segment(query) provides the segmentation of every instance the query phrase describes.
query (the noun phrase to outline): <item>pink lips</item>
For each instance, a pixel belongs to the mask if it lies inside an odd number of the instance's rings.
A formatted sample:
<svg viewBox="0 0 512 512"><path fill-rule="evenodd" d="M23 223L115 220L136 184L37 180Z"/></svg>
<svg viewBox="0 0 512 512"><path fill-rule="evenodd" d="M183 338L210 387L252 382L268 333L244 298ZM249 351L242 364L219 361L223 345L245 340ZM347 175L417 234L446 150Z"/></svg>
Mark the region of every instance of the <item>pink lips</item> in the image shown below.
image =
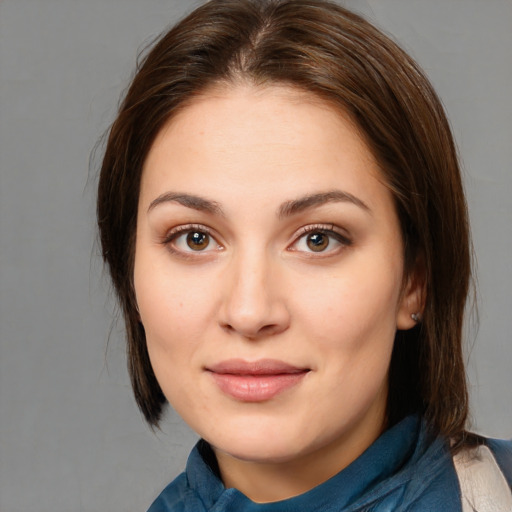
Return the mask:
<svg viewBox="0 0 512 512"><path fill-rule="evenodd" d="M250 363L240 359L231 359L206 368L211 374L215 382L224 393L238 400L248 402L259 402L268 400L299 383L309 371L309 369L296 367L278 360L264 359Z"/></svg>

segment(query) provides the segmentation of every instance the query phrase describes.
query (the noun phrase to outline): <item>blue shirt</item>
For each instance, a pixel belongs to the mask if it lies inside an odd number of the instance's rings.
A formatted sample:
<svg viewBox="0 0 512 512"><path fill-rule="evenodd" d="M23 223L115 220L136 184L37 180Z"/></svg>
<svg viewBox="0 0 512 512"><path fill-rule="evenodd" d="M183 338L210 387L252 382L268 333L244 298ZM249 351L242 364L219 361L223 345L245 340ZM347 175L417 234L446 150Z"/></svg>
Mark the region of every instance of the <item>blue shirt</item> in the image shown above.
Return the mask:
<svg viewBox="0 0 512 512"><path fill-rule="evenodd" d="M380 512L413 511L458 512L462 510L460 488L447 441L439 437L432 440L428 434L425 422L416 416L409 416L385 432L358 458L332 478L303 494L281 501L261 504L252 501L235 488L226 489L222 482L201 454L205 445L201 440L190 454L185 471L169 484L151 506L148 512L295 512L299 511L316 512ZM488 446L500 456L495 456L510 484L512 477L512 443L506 442L489 442Z"/></svg>

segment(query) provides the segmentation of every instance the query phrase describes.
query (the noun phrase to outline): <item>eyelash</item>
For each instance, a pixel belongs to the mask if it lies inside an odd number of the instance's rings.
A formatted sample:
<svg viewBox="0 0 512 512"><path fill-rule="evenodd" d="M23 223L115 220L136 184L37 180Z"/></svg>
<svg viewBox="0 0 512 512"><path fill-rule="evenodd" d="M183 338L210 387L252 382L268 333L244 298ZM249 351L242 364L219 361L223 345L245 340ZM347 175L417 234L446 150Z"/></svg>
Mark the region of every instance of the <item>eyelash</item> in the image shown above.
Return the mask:
<svg viewBox="0 0 512 512"><path fill-rule="evenodd" d="M212 243L217 245L218 250L224 249L218 242L211 229L206 226L197 224L187 224L178 226L167 233L162 242L168 249L172 253L178 255L183 258L194 258L211 251L195 251L191 249L189 251L176 248L175 243L180 236L196 232L205 234L210 238L208 246ZM317 233L329 237L328 247L332 238L342 246L336 252L352 245L352 240L335 229L334 224L327 225L323 224L315 224L302 227L293 237L294 241L287 247L287 250L293 252L298 250L294 248L299 242L309 235ZM322 251L302 251L310 255L315 255L307 257L326 257L332 255L335 249Z"/></svg>

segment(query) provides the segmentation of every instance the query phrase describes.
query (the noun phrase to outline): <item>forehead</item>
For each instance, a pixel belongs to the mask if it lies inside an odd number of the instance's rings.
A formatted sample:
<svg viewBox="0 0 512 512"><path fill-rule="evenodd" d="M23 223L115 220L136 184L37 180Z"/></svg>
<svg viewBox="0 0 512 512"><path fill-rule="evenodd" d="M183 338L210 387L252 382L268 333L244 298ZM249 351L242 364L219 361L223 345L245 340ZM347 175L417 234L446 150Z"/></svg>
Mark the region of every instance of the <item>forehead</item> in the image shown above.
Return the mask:
<svg viewBox="0 0 512 512"><path fill-rule="evenodd" d="M225 143L247 145L251 138L254 143L294 144L302 138L308 138L310 147L314 144L332 142L334 138L338 144L341 135L361 151L360 156L371 156L357 125L345 111L313 93L295 87L283 85L257 86L248 84L232 85L221 84L209 88L186 103L162 128L153 143L152 150L170 137L178 138L186 131L187 140L180 141L190 147L195 143L209 143L209 147L222 147Z"/></svg>
<svg viewBox="0 0 512 512"><path fill-rule="evenodd" d="M383 183L378 165L355 125L346 113L310 93L284 86L261 87L238 86L211 89L186 106L164 126L157 136L145 162L142 179L141 198L145 202L165 188L181 191L192 187L197 194L224 197L228 183L231 193L246 194L256 192L266 185L266 195L270 197L291 189L299 194L343 186L356 195L366 195Z"/></svg>

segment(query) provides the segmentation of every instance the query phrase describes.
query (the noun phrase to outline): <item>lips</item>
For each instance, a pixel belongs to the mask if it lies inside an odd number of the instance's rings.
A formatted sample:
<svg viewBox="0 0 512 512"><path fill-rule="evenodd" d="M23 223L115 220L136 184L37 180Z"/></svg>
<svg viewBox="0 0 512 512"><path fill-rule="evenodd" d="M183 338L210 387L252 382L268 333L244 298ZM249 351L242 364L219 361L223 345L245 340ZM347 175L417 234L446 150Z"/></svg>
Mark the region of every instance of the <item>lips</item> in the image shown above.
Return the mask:
<svg viewBox="0 0 512 512"><path fill-rule="evenodd" d="M266 359L250 362L238 359L231 359L213 365L206 368L221 391L225 394L237 400L245 402L261 402L269 400L300 383L310 370L306 368L300 368L278 360Z"/></svg>

